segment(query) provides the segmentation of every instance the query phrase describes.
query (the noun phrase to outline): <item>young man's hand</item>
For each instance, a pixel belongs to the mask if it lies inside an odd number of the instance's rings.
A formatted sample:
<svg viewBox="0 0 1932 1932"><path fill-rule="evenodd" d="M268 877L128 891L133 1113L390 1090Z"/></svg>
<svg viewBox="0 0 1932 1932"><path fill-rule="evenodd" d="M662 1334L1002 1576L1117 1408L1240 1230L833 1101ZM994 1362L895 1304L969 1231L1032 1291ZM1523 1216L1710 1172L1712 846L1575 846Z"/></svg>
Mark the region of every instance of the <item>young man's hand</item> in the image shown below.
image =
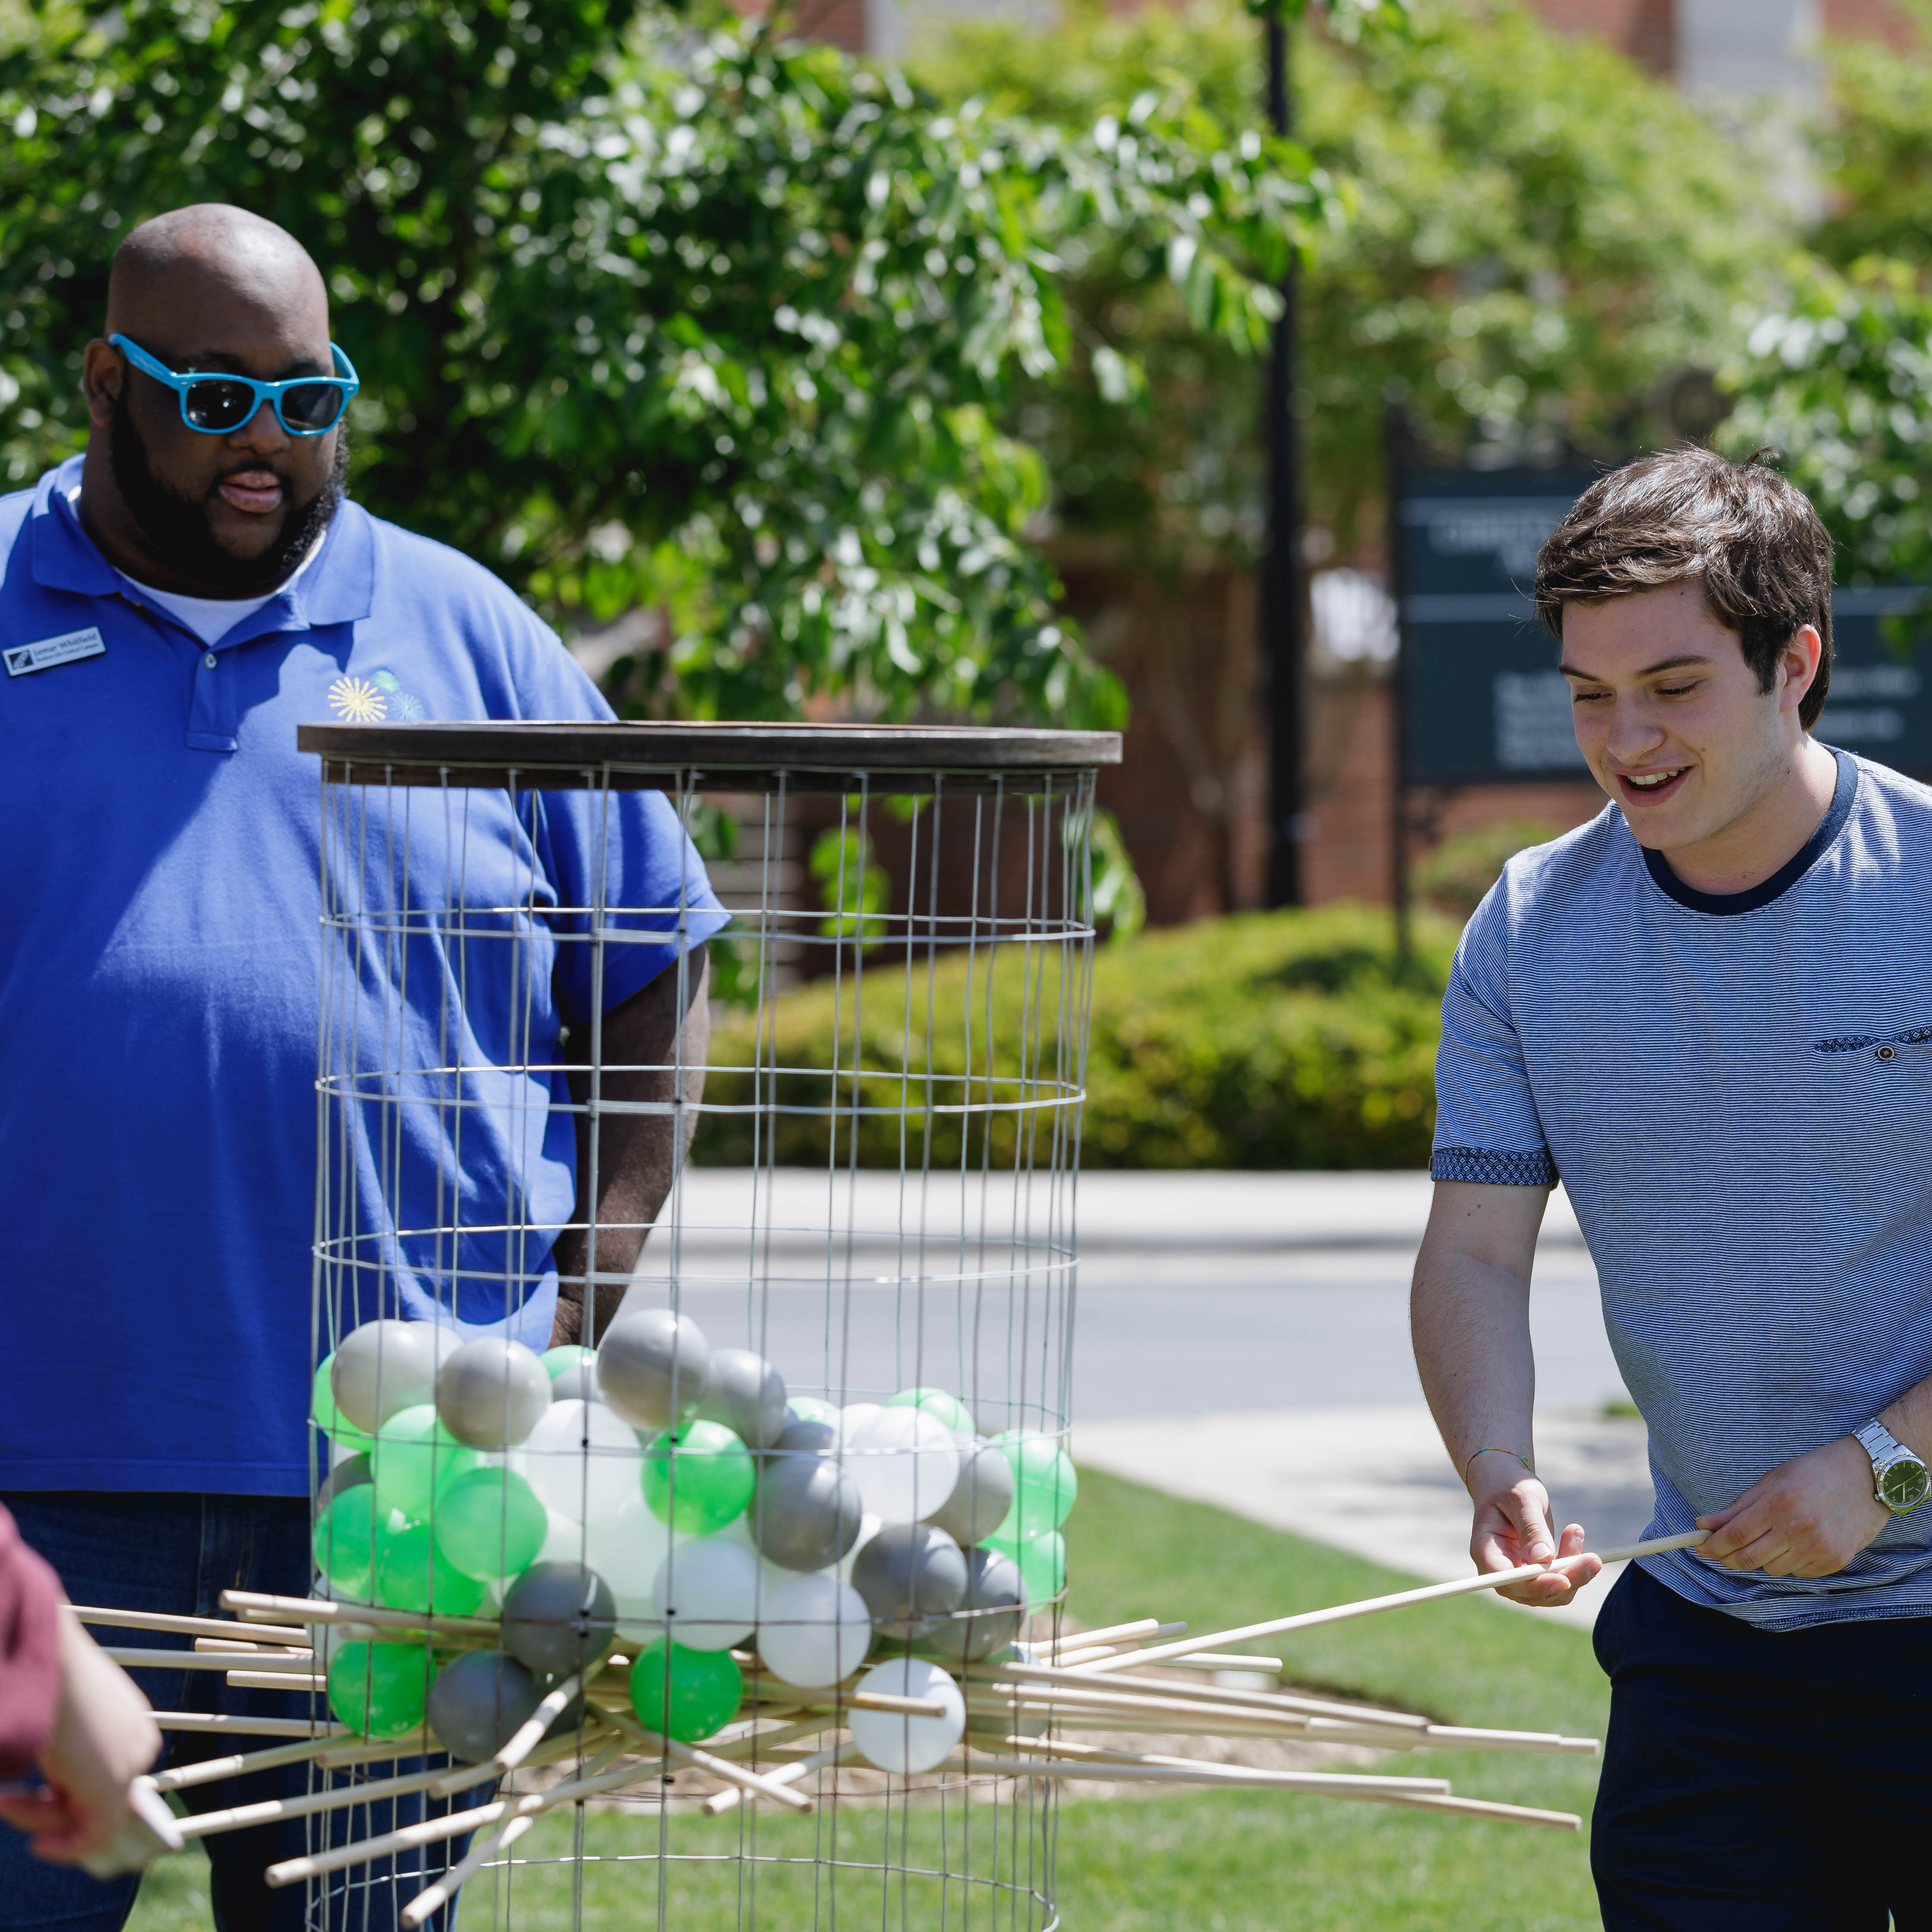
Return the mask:
<svg viewBox="0 0 1932 1932"><path fill-rule="evenodd" d="M1712 1533L1695 1554L1739 1571L1757 1571L1772 1576L1821 1577L1838 1573L1886 1526L1892 1514L1874 1496L1871 1460L1857 1440L1845 1436L1792 1460L1768 1472L1727 1508L1696 1519L1698 1526Z"/></svg>
<svg viewBox="0 0 1932 1932"><path fill-rule="evenodd" d="M130 1784L158 1756L162 1739L148 1702L125 1672L106 1655L68 1612L62 1611L62 1688L54 1730L38 1761L46 1786L29 1796L0 1800L0 1817L30 1837L32 1852L52 1862L73 1864L113 1840L128 1813Z"/></svg>
<svg viewBox="0 0 1932 1932"><path fill-rule="evenodd" d="M1580 1525L1568 1524L1558 1535L1553 1530L1547 1492L1539 1480L1517 1468L1514 1481L1500 1466L1485 1486L1485 1465L1504 1465L1501 1456L1484 1456L1472 1468L1475 1510L1470 1551L1480 1571L1500 1570L1556 1558L1547 1574L1503 1588L1498 1594L1534 1606L1556 1607L1567 1604L1603 1568L1597 1556L1584 1554L1584 1531Z"/></svg>

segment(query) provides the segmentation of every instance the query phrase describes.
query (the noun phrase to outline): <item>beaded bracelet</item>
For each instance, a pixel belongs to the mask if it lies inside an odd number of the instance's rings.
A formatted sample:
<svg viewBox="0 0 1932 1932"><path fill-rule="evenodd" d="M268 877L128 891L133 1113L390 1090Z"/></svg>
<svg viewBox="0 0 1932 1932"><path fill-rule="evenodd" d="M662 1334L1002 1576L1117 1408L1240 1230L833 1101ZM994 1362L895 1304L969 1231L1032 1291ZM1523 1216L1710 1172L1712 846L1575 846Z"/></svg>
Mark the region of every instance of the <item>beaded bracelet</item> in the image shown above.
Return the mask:
<svg viewBox="0 0 1932 1932"><path fill-rule="evenodd" d="M1499 1453L1513 1456L1533 1476L1535 1473L1534 1467L1528 1458L1515 1449L1502 1445L1486 1445L1473 1452L1466 1461L1462 1472L1462 1478L1466 1491L1469 1487L1469 1470L1474 1460L1484 1454Z"/></svg>

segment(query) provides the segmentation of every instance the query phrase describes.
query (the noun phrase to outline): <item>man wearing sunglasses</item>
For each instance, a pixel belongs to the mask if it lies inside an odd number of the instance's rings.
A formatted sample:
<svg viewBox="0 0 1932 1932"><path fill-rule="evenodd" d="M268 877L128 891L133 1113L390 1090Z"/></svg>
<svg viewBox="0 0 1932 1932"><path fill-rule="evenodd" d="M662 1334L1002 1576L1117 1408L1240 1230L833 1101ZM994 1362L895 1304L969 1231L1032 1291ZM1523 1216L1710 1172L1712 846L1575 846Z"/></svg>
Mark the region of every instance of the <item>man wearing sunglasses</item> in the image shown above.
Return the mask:
<svg viewBox="0 0 1932 1932"><path fill-rule="evenodd" d="M195 1615L215 1612L224 1587L306 1594L314 1448L308 1432L322 848L315 760L295 749L303 722L610 717L556 635L475 562L369 515L345 494L346 410L358 383L352 358L333 341L323 278L292 236L241 209L208 205L166 214L132 230L114 260L104 329L85 351L86 451L0 504L0 1498L80 1604ZM446 957L398 988L433 1054L436 1002L454 988L468 1064L560 1064L601 1004L607 1060L632 1066L704 1066L704 941L724 922L699 860L661 794L476 793L413 815L412 860L490 919L512 908L520 944ZM614 1312L627 1261L666 1194L676 1154L670 1109L605 1119L593 1171L560 1109L531 1132L526 1082L504 1079L466 1104L460 1150L434 1145L422 1184L526 1204L526 1222L466 1234L464 1280L450 1286L398 1268L382 1310L546 1345L580 1336L585 1224L623 1224L598 1236L598 1328ZM134 1888L40 1864L0 1825L0 1928L118 1932ZM300 1822L209 1838L215 1921L223 1932L291 1932L304 1922L303 1888L268 1892L263 1868L304 1848ZM226 1687L220 1672L137 1672L159 1708L286 1718L298 1700ZM377 1932L458 1848L442 1847L394 1887L352 1872L327 1916L344 1932ZM609 904L682 910L636 916L595 980L584 933L601 879ZM224 1805L279 1795L276 1774L191 1789L192 1802ZM607 1096L667 1103L674 1096L670 1072L606 1077ZM175 1760L232 1749L235 1734L175 1732ZM368 1832L410 1822L416 1799L374 1807ZM537 963L542 983L506 986L512 950Z"/></svg>

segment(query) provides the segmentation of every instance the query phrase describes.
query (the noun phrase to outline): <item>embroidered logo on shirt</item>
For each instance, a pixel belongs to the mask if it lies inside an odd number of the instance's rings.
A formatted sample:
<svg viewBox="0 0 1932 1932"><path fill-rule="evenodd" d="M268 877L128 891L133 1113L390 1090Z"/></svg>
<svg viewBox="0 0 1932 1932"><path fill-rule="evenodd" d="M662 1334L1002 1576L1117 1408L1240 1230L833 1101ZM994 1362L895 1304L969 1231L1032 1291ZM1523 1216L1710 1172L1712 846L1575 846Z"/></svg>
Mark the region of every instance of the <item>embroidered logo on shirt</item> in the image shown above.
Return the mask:
<svg viewBox="0 0 1932 1932"><path fill-rule="evenodd" d="M100 629L91 627L7 649L2 652L10 677L16 677L104 654L106 647Z"/></svg>
<svg viewBox="0 0 1932 1932"><path fill-rule="evenodd" d="M393 672L378 669L366 678L344 675L336 679L328 688L328 703L344 722L359 724L387 722L392 714L397 720L406 722L421 719L428 715L420 700L402 689Z"/></svg>
<svg viewBox="0 0 1932 1932"><path fill-rule="evenodd" d="M1814 1042L1813 1052L1826 1056L1840 1056L1870 1051L1876 1059L1887 1064L1897 1060L1900 1047L1932 1043L1932 1026L1924 1026L1887 1034L1863 1034L1833 1036Z"/></svg>

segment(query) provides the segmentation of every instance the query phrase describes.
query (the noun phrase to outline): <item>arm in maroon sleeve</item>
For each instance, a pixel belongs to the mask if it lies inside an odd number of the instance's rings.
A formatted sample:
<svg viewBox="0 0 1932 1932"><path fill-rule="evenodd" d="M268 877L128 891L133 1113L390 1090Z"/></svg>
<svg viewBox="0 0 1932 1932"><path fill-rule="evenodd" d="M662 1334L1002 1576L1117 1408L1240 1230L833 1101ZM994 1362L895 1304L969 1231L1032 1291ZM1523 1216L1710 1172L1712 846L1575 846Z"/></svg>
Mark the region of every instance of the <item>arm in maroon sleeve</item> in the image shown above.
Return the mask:
<svg viewBox="0 0 1932 1932"><path fill-rule="evenodd" d="M22 1540L10 1514L0 1506L0 1780L16 1778L38 1760L52 1732L60 1693L62 1593L52 1570Z"/></svg>

